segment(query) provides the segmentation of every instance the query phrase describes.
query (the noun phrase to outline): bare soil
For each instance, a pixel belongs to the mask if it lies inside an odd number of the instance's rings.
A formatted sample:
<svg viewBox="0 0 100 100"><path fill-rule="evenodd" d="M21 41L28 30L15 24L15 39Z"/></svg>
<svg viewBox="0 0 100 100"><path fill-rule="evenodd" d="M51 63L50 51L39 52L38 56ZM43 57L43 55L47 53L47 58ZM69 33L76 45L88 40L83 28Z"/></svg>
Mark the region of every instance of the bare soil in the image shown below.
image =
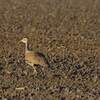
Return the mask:
<svg viewBox="0 0 100 100"><path fill-rule="evenodd" d="M6 100L4 99L11 100L100 100L100 0L0 0L0 100ZM24 37L28 37L29 49L34 50L41 52L45 55L49 62L50 66L46 71L42 70L41 66L37 66L36 69L38 73L35 76L33 73L33 68L25 63L24 58L24 44L18 42Z"/></svg>

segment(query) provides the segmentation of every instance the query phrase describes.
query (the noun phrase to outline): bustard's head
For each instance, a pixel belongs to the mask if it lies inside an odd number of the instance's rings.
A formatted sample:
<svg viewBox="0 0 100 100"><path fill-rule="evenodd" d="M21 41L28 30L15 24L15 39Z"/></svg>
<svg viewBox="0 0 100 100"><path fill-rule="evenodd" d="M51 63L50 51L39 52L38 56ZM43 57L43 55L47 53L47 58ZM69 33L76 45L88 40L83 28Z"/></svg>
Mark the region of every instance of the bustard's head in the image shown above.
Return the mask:
<svg viewBox="0 0 100 100"><path fill-rule="evenodd" d="M21 41L21 42L26 43L27 43L28 39L27 38L23 38Z"/></svg>

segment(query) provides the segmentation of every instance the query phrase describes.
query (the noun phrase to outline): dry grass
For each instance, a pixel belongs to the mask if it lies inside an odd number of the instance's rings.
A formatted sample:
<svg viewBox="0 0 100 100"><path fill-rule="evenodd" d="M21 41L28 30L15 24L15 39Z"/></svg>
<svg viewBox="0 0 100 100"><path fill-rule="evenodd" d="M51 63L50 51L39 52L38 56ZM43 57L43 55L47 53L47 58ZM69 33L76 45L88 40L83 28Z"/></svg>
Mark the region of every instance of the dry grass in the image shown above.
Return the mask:
<svg viewBox="0 0 100 100"><path fill-rule="evenodd" d="M100 92L100 60L99 62L100 56L100 8L99 4L100 4L99 0L77 0L77 3L73 0L43 0L45 1L39 0L0 0L0 97L7 98L11 100L41 100L81 100L88 100L89 98L93 98L93 100L99 100ZM37 69L38 73L35 77L33 74L32 68L25 64L24 59L24 45L17 42L24 37L29 38L29 48L35 50L40 51L44 53L48 59L51 66L48 70L44 71L38 66ZM21 91L16 91L16 87L26 87Z"/></svg>

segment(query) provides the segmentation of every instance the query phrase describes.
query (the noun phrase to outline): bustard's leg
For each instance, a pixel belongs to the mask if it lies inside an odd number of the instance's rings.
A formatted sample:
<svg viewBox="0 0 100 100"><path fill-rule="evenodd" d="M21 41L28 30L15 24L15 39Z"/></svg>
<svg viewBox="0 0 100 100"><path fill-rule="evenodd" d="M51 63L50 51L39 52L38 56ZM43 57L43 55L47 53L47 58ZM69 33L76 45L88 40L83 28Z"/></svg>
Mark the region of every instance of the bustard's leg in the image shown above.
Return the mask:
<svg viewBox="0 0 100 100"><path fill-rule="evenodd" d="M34 74L38 74L37 73L35 66L33 64Z"/></svg>

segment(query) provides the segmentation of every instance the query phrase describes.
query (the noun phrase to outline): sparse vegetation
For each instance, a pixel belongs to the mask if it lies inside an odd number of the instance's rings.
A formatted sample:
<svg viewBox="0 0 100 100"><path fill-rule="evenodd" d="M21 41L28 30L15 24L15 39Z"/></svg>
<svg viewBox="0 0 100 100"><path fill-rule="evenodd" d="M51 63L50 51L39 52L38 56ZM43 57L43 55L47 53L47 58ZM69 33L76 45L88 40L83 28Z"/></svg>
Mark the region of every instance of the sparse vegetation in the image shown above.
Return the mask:
<svg viewBox="0 0 100 100"><path fill-rule="evenodd" d="M98 0L0 0L0 98L6 98L9 100L68 100L89 100L89 98L92 100L99 100L100 98L100 39L100 5L99 7L100 1ZM33 69L26 64L24 60L24 45L17 42L25 37L29 38L29 49L35 49L42 52L47 55L48 60L50 64L49 70L43 71L39 66L36 68L37 72L37 76L33 74Z"/></svg>

